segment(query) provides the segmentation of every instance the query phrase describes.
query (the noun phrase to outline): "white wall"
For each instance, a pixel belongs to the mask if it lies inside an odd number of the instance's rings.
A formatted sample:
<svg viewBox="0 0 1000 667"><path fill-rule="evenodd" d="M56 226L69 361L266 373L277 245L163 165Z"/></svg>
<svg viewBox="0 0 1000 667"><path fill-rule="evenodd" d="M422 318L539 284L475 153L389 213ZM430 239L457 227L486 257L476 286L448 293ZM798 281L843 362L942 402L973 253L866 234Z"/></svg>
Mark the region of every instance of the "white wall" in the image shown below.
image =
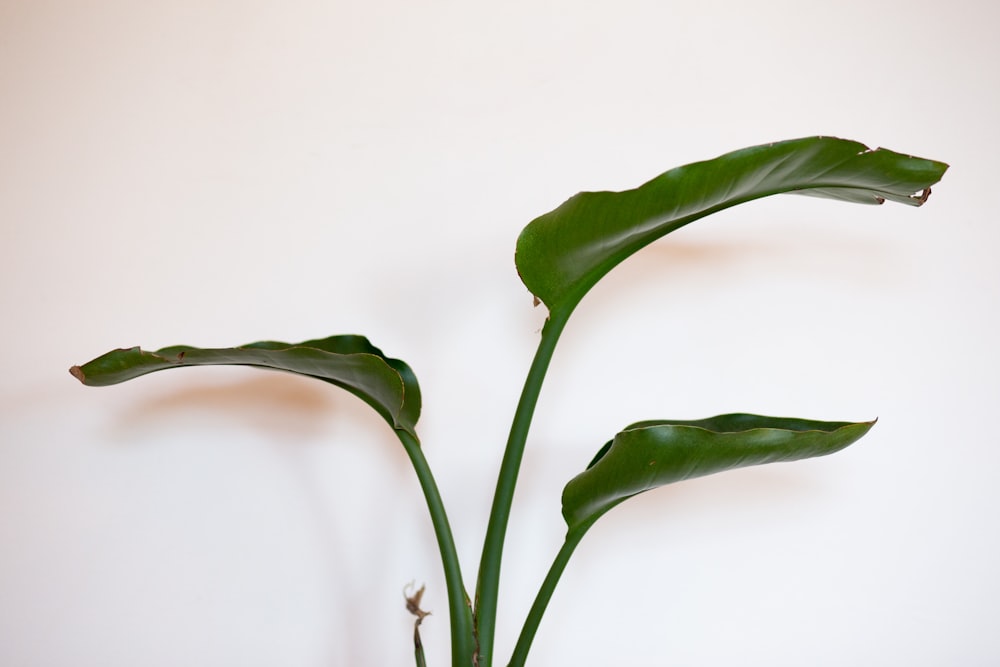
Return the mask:
<svg viewBox="0 0 1000 667"><path fill-rule="evenodd" d="M860 207L790 196L761 201L685 228L625 263L588 297L566 333L541 401L516 503L501 604L497 661L506 659L524 613L562 537L560 489L620 427L642 418L698 418L727 411L881 421L865 441L831 458L698 479L631 500L595 526L568 569L532 650L535 665L988 665L1000 663L996 432L1000 284L993 156L1000 149L997 8L987 2L640 2L225 2L93 2L0 3L0 360L0 664L12 667L404 665L412 660L402 589L411 580L428 584L424 633L431 664L447 665L447 608L430 529L412 474L387 428L353 398L298 378L247 370L207 369L158 374L119 388L83 389L65 370L116 346L220 345L359 332L415 368L425 393L422 439L446 496L470 588L506 427L543 318L512 269L513 242L521 226L579 190L630 188L669 168L752 144L814 134L839 135L953 164L926 208Z"/></svg>

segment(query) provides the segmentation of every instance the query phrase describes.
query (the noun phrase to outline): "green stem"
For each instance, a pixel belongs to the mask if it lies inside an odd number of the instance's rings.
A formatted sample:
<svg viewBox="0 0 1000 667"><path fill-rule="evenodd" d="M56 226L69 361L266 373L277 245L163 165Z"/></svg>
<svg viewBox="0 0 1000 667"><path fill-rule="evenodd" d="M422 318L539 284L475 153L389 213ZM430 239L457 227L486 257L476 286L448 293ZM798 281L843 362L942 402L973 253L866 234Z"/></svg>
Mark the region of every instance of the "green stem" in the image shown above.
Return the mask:
<svg viewBox="0 0 1000 667"><path fill-rule="evenodd" d="M596 517L567 534L563 545L554 560L538 592L531 608L526 618L510 661L507 667L523 667L529 650L541 620L558 582L568 562L574 551L591 525L596 521Z"/></svg>
<svg viewBox="0 0 1000 667"><path fill-rule="evenodd" d="M427 503L442 560L448 596L452 643L452 663L454 667L468 667L476 650L472 616L460 569L457 552L445 509L435 481L417 438L406 431L397 429L396 433L403 445L413 465ZM422 660L422 646L419 653Z"/></svg>
<svg viewBox="0 0 1000 667"><path fill-rule="evenodd" d="M420 638L418 629L415 627L414 634L415 656L416 667L426 667L426 662L422 642Z"/></svg>
<svg viewBox="0 0 1000 667"><path fill-rule="evenodd" d="M571 308L559 313L551 312L543 328L540 342L525 382L514 417L501 465L486 533L480 566L476 597L475 629L478 642L478 667L489 667L492 661L502 552L518 474L528 433L543 381L557 342L572 309Z"/></svg>

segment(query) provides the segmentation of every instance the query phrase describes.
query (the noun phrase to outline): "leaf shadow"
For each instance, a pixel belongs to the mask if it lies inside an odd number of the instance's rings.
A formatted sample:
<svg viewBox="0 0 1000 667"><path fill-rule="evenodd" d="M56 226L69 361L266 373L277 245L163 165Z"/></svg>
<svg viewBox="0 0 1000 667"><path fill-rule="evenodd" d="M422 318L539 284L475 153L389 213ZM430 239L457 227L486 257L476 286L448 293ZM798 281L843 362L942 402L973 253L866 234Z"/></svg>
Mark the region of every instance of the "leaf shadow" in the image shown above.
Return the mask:
<svg viewBox="0 0 1000 667"><path fill-rule="evenodd" d="M361 417L366 408L362 405L351 406L349 397L335 397L338 389L322 386L312 380L274 371L245 373L244 369L220 369L204 368L199 383L186 383L169 386L154 393L147 393L118 418L116 427L129 430L151 431L189 417L201 419L209 416L217 426L225 428L235 427L252 431L285 443L308 441L328 431L331 416L351 418L356 415Z"/></svg>
<svg viewBox="0 0 1000 667"><path fill-rule="evenodd" d="M625 501L618 511L627 506L628 511L622 511L621 521L639 527L680 518L692 524L721 519L729 520L736 514L766 516L770 511L791 503L797 503L822 492L823 477L806 473L786 464L755 466L740 470L732 470L668 485L642 493Z"/></svg>
<svg viewBox="0 0 1000 667"><path fill-rule="evenodd" d="M699 289L703 286L715 291L736 279L764 279L771 277L814 280L855 287L867 287L889 281L904 268L893 259L900 257L886 241L838 230L832 231L818 225L803 224L789 227L783 226L765 238L745 237L736 239L685 234L684 230L647 246L615 268L602 282L615 282L613 290L653 288L662 289L661 280L668 279L684 285L685 289Z"/></svg>

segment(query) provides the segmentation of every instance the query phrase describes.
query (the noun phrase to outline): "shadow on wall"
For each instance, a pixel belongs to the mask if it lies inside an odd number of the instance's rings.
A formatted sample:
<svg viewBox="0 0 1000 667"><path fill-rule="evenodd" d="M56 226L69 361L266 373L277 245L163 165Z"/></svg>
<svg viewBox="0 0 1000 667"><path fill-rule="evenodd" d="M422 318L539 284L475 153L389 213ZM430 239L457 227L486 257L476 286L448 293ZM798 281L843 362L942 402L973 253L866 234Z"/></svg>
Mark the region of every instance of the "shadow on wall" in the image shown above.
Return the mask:
<svg viewBox="0 0 1000 667"><path fill-rule="evenodd" d="M711 290L724 290L727 283L716 277L741 278L746 274L763 279L769 276L800 280L805 277L841 285L864 286L885 281L906 266L893 266L900 251L874 235L863 235L811 220L782 224L764 231L759 237L747 238L755 221L746 220L746 229L738 231L735 239L720 239L717 234L737 232L734 228L713 233L713 237L691 236L700 232L694 226L686 228L641 250L613 271L628 274L635 281L643 283L646 276L660 276L662 280L684 280L688 277L704 279ZM699 221L693 224L709 224L714 221Z"/></svg>
<svg viewBox="0 0 1000 667"><path fill-rule="evenodd" d="M163 426L164 421L174 422L182 418L210 417L215 425L232 426L251 431L277 443L308 442L330 434L332 424L341 421L373 421L372 435L393 444L395 440L383 421L368 406L342 389L324 382L269 369L200 367L170 370L173 382L168 389L136 401L127 411L118 415L117 427L126 430L155 430Z"/></svg>

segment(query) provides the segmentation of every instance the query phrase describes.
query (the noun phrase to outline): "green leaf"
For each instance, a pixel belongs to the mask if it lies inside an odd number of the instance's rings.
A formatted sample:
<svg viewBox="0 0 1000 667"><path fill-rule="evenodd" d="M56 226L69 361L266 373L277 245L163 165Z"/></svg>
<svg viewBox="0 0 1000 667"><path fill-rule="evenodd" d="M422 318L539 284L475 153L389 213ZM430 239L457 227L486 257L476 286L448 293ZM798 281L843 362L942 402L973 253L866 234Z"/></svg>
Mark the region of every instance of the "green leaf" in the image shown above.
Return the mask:
<svg viewBox="0 0 1000 667"><path fill-rule="evenodd" d="M556 209L533 220L522 232L517 242L516 265L524 285L551 310L572 310L586 292L615 266L646 245L688 223L731 206L773 194L789 192L859 203L880 204L887 200L918 206L927 201L930 186L939 181L948 166L943 163L909 156L882 149L871 150L858 142L826 137L813 137L747 148L711 160L674 168L637 188L621 192L586 192L575 195Z"/></svg>
<svg viewBox="0 0 1000 667"><path fill-rule="evenodd" d="M71 367L70 372L87 386L105 386L120 383L152 372L173 368L203 365L244 365L286 371L322 380L347 390L369 404L394 428L404 430L415 436L415 427L420 414L421 398L416 378L409 366L400 360L388 358L363 336L343 335L293 344L271 341L262 341L234 348L206 349L184 346L174 346L151 352L136 347L114 350L83 365Z"/></svg>
<svg viewBox="0 0 1000 667"><path fill-rule="evenodd" d="M830 454L845 448L867 433L874 423L826 422L745 414L729 414L696 421L645 421L629 426L603 447L585 471L570 481L563 491L563 514L570 530L590 523L619 503L635 495L670 483L737 468L768 463L791 461Z"/></svg>

